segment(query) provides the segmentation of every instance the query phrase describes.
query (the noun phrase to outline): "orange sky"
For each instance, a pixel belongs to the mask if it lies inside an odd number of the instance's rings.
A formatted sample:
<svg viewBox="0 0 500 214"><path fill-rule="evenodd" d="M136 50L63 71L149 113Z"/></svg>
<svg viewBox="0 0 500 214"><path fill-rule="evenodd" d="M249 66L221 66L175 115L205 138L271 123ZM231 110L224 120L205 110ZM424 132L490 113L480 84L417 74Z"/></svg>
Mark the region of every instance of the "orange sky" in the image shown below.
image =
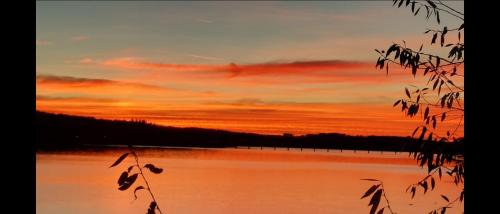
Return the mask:
<svg viewBox="0 0 500 214"><path fill-rule="evenodd" d="M419 118L409 119L391 105L404 95L404 88L413 85L425 86L425 78L409 76L409 72L392 65L390 76L374 68L377 55L374 49L386 47L405 38L408 45L417 47L425 40L424 51L437 50L427 43L431 40L421 32L435 25L384 2L352 2L334 1L312 3L302 2L263 2L226 4L211 2L202 5L176 2L105 4L98 3L37 2L37 93L36 110L113 119L142 119L159 124L172 126L212 128L255 133L276 134L290 133L299 134L334 132L358 135L391 135L408 136L420 122ZM442 125L441 134L454 127L458 120L449 114L450 121ZM449 17L443 16L443 21L456 25ZM456 80L456 84L463 85L463 78ZM463 134L463 126L457 132Z"/></svg>

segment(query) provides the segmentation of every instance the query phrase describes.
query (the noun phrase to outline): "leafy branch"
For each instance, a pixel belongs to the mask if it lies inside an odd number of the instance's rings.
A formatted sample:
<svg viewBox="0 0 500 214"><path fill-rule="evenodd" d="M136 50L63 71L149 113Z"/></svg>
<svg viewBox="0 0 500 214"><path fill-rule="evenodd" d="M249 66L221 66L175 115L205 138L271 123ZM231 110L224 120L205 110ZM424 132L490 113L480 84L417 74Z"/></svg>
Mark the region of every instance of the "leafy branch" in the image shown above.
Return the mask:
<svg viewBox="0 0 500 214"><path fill-rule="evenodd" d="M453 208L450 206L459 201L462 202L463 202L464 196L464 191L463 188L459 196L457 196L454 200L450 201L447 196L443 195L440 196L448 203L443 206L440 207L430 211L429 214L438 214L439 210L441 214L444 214L448 208Z"/></svg>
<svg viewBox="0 0 500 214"><path fill-rule="evenodd" d="M361 198L362 199L369 196L373 194L372 198L370 199L369 206L371 205L372 207L370 210L370 214L379 214L383 214L383 213L386 207L387 208L391 214L395 214L394 213L390 205L390 203L385 193L385 190L382 181L374 179L360 179L363 180L377 182L377 184L375 184L369 188ZM386 206L383 207L377 211L378 208L382 197L384 197Z"/></svg>
<svg viewBox="0 0 500 214"><path fill-rule="evenodd" d="M150 203L147 213L152 214L156 213L156 209L161 214L163 214L152 191L148 181L146 178L144 173L142 169L147 168L151 172L155 174L159 174L163 172L163 168L158 168L152 164L148 163L141 167L137 153L133 150L132 146L129 146L129 152L122 154L109 168L114 167L118 165L125 159L130 155L134 156L135 164L128 167L126 171L123 171L118 180L119 190L124 191L130 188L134 184L137 179L138 175L140 175L144 182L147 187L141 186L137 186L134 190L134 200L138 199L136 193L140 190L144 190L144 189L148 191L152 200ZM137 168L139 172L131 175L130 174L134 168Z"/></svg>
<svg viewBox="0 0 500 214"><path fill-rule="evenodd" d="M422 118L422 124L415 128L411 137L415 139L410 153L420 167L427 166L427 175L413 184L409 185L405 192L411 192L411 197L414 198L417 188L422 187L424 195L429 189L434 190L436 183L434 177L437 172L441 180L443 169L446 169L446 173L453 178L456 186L464 183L464 155L463 150L464 138L457 136L458 128L463 126L464 110L463 101L464 87L454 82L457 78L464 77L463 69L464 61L464 44L462 37L464 30L463 22L459 27L449 28L445 26L441 29L428 29L423 33L432 35L430 45L438 45L442 48L449 48L447 57L441 56L423 51L423 44L417 49L408 48L404 39L402 44L394 43L385 50L374 49L379 55L375 67L385 71L389 76L389 65L399 66L405 70L410 70L413 77L420 73L427 79L426 87L422 88L415 86L414 90L405 89L405 96L394 103L393 107L401 106L401 110L407 117L415 117L419 112ZM439 12L445 12L464 22L464 13L454 9L445 4L440 0L427 0L418 2L414 0L393 0L393 7L397 4L398 8L404 5L410 8L415 17L423 7L426 12L426 19L434 16L438 24L441 24ZM438 124L453 119L460 119L454 129L446 131L446 136L437 135ZM431 211L430 214L445 213L447 209L458 200L463 201L463 188L460 196L450 202L446 196L441 196L449 203ZM381 181L373 179L363 179L380 182L368 190L362 198L369 196L376 190L383 191ZM458 42L446 43L451 33L457 33ZM378 203L371 203L372 207L371 214L377 210ZM453 169L446 167L454 165ZM378 199L373 195L372 200Z"/></svg>
<svg viewBox="0 0 500 214"><path fill-rule="evenodd" d="M393 5L394 7L397 3L398 4L398 8L402 6L404 2L406 7L407 7L411 5L411 10L415 17L418 14L421 8L425 8L426 10L426 19L429 19L433 14L436 18L436 20L439 24L440 22L439 10L440 11L447 13L461 20L464 20L464 13L454 9L443 3L439 0L435 1L430 0L426 0L425 3L415 1L415 0L393 0ZM437 5L440 5L444 7L440 7Z"/></svg>

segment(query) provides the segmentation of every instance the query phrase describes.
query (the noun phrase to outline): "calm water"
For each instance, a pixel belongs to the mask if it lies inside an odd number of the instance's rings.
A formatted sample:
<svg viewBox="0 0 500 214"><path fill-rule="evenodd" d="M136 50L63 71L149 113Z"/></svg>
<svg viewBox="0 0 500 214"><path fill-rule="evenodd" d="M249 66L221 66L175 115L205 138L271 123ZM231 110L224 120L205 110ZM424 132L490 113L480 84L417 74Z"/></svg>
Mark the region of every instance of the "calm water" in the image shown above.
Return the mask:
<svg viewBox="0 0 500 214"><path fill-rule="evenodd" d="M368 199L360 200L361 195L371 186L371 182L359 180L363 178L373 178L385 181L386 191L394 211L401 213L427 213L445 202L438 194L445 194L454 198L460 191L447 179L437 183L437 189L423 196L420 192L412 201L409 194L404 192L407 186L425 175L425 171L415 166L415 162L406 155L390 153L342 152L282 150L237 149L159 149L138 152L141 163L149 162L165 169L164 173L159 175L148 173L147 176L158 202L164 213L179 214L191 214L195 213L212 214L237 213L241 214L312 213L369 213ZM116 168L108 168L123 151L110 150L101 152L43 153L37 154L36 178L36 209L38 214L121 213L145 213L149 204L149 196L146 191L138 192L139 200L133 201L133 187L123 192L118 190L117 178L134 160L128 158ZM446 211L448 213L462 213L463 205ZM139 178L136 182L143 183Z"/></svg>

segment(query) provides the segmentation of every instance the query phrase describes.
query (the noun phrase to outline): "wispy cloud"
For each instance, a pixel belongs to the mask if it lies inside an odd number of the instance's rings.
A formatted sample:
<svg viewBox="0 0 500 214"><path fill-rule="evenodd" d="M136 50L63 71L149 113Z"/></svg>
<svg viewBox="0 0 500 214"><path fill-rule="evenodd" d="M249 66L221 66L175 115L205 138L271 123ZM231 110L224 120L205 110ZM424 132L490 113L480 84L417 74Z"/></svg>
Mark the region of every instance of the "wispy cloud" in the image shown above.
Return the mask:
<svg viewBox="0 0 500 214"><path fill-rule="evenodd" d="M292 62L277 62L253 64L244 64L240 65L235 63L225 64L174 64L148 61L141 58L127 57L105 60L100 64L105 66L129 70L146 70L163 71L183 73L190 76L197 75L216 78L234 78L259 77L266 78L270 81L284 79L279 77L304 77L317 80L321 82L340 82L344 81L361 82L367 82L379 81L386 76L379 73L381 72L376 72L372 62L349 61L341 60L294 61ZM397 76L400 74L396 73L392 76ZM293 80L293 78L287 78L287 80ZM302 78L302 81L308 81Z"/></svg>
<svg viewBox="0 0 500 214"><path fill-rule="evenodd" d="M195 99L200 100L209 99L220 96L217 92L197 91L187 89L166 87L147 83L139 83L136 79L130 80L121 80L99 79L77 77L65 76L43 75L37 75L36 82L36 88L37 94L52 94L60 96L69 94L83 96L96 97L111 97L116 98L133 97L138 98L141 100L165 100L175 101L189 99Z"/></svg>
<svg viewBox="0 0 500 214"><path fill-rule="evenodd" d="M235 63L214 65L194 64L176 64L155 62L147 61L143 59L134 57L125 57L121 58L111 59L103 61L102 65L127 69L164 69L174 71L203 71L226 72L230 73L234 76L245 75L261 75L279 73L288 74L305 73L309 73L317 71L326 71L340 69L349 69L373 67L372 63L352 61L334 60L310 61L301 61L278 63L247 64L239 65ZM204 56L195 56L199 58Z"/></svg>
<svg viewBox="0 0 500 214"><path fill-rule="evenodd" d="M36 45L43 46L45 46L53 44L52 42L45 40L36 40Z"/></svg>
<svg viewBox="0 0 500 214"><path fill-rule="evenodd" d="M117 102L120 101L116 99L104 98L86 97L72 96L61 96L45 95L37 94L36 97L36 101L72 101L87 102L91 102L108 103Z"/></svg>
<svg viewBox="0 0 500 214"><path fill-rule="evenodd" d="M176 64L153 62L147 61L141 58L133 57L121 57L123 58L118 58L106 60L102 62L102 65L107 66L125 69L158 69L172 71L196 71L217 70L222 69L226 66L212 65L204 65L182 64Z"/></svg>
<svg viewBox="0 0 500 214"><path fill-rule="evenodd" d="M217 61L226 60L224 59L215 57L205 56L193 54L184 54L187 56L200 59L209 60Z"/></svg>
<svg viewBox="0 0 500 214"><path fill-rule="evenodd" d="M71 38L71 40L76 41L74 42L79 42L87 40L91 39L90 38L90 36L82 35L78 36L76 36Z"/></svg>
<svg viewBox="0 0 500 214"><path fill-rule="evenodd" d="M156 90L166 89L161 87L146 84L125 82L110 80L104 79L100 79L84 78L65 76L43 75L37 75L36 82L41 85L45 86L50 85L56 85L70 87L89 87L112 86L124 86L138 88Z"/></svg>

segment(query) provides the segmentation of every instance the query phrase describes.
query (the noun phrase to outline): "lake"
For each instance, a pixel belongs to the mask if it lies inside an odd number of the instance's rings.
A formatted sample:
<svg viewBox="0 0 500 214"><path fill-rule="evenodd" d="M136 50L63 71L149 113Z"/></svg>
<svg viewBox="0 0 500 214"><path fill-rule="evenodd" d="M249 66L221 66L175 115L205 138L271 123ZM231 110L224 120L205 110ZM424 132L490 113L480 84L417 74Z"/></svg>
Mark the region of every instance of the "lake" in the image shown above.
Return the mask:
<svg viewBox="0 0 500 214"><path fill-rule="evenodd" d="M426 213L445 204L440 194L445 194L452 200L461 192L444 173L442 182L436 176L436 190L424 194L420 188L413 200L405 190L411 183L415 183L426 175L426 171L416 166L415 161L406 154L390 152L381 152L348 151L284 149L233 148L229 149L142 149L137 151L141 165L151 163L165 170L162 174L145 173L162 211L171 214L191 214L195 213L212 214L234 213L243 214L274 214L279 213L296 214L315 213L319 214L346 213L369 213L369 198L359 199L373 183L359 179L370 178L382 180L393 210L398 213ZM102 214L117 213L124 214L146 213L151 198L146 191L137 191L138 199L134 201L133 189L144 182L139 177L134 185L128 191L119 191L117 181L122 171L135 162L129 157L116 167L108 168L126 149L108 149L103 151L57 152L39 152L36 156L36 210L38 214L79 214L83 213ZM464 204L456 203L454 208L448 209L446 213L462 213ZM382 201L380 206L386 205Z"/></svg>

